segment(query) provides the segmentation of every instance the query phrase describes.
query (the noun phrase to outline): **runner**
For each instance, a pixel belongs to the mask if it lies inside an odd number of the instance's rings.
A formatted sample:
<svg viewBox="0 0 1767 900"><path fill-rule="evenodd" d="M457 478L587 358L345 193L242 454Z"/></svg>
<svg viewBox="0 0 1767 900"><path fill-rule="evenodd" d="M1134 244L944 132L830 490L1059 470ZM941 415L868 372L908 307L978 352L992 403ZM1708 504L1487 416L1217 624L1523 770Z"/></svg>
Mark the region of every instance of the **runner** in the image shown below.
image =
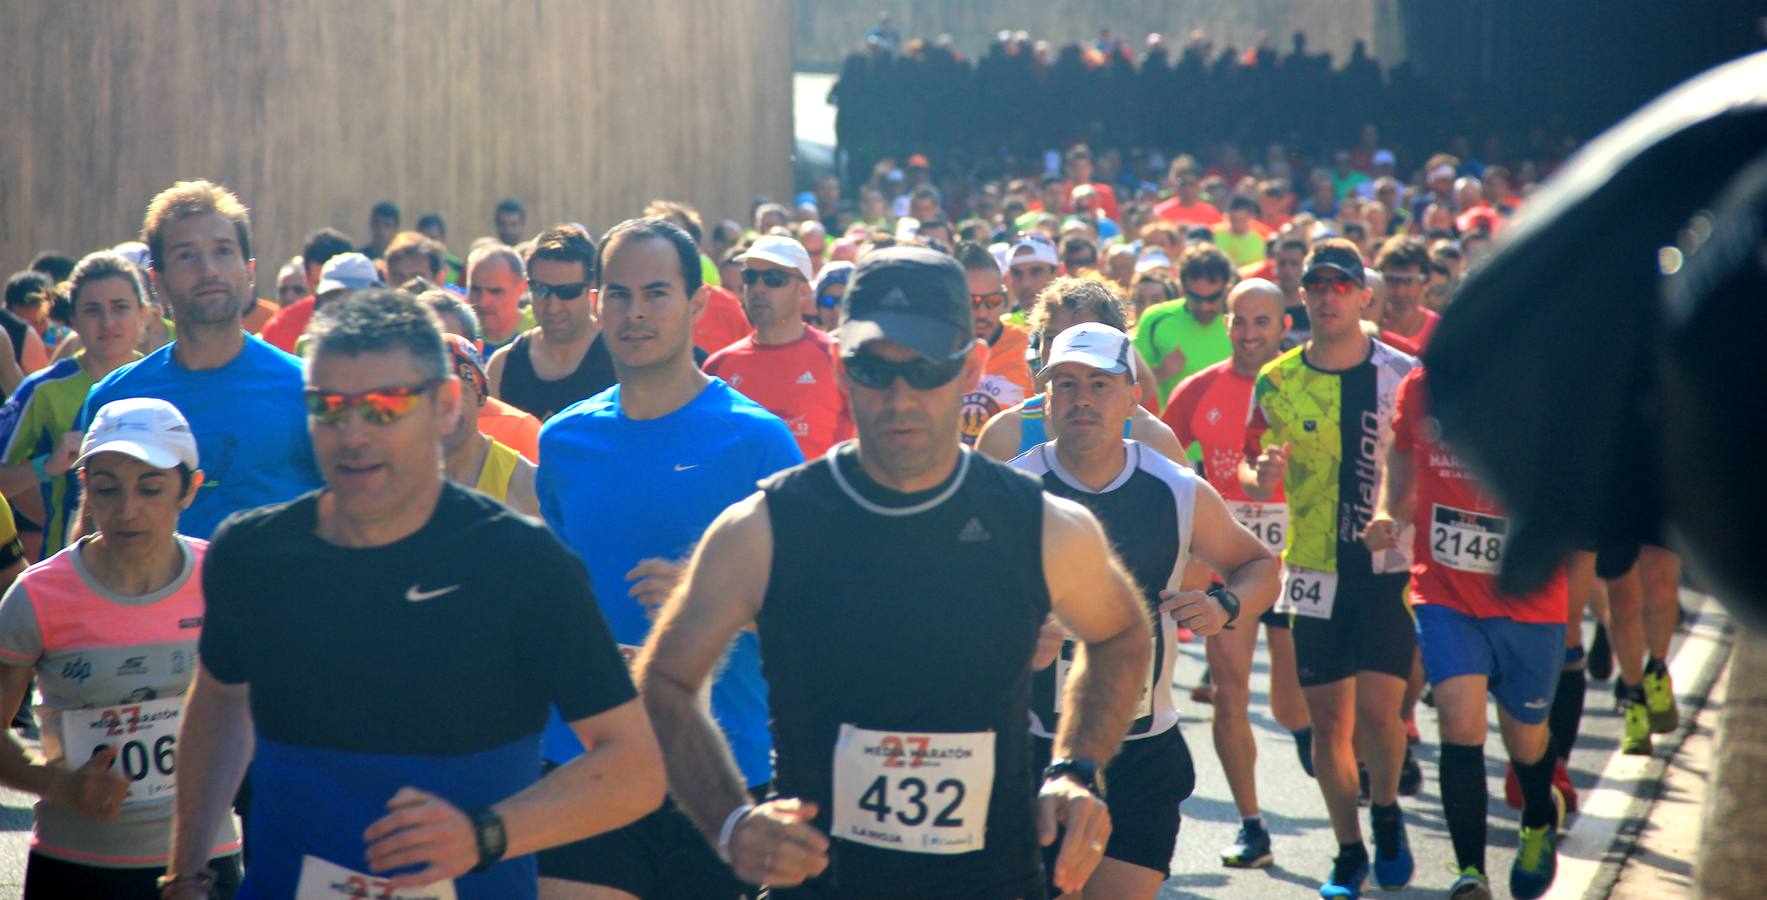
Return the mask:
<svg viewBox="0 0 1767 900"><path fill-rule="evenodd" d="M974 337L985 345L987 354L984 372L978 384L965 396L961 420L963 443L973 446L990 419L1002 410L1017 404L1033 391L1032 378L1024 363L1028 339L1024 326L1004 321L1008 308L1008 293L997 259L983 245L965 241L956 248L955 256L963 266L970 295ZM1018 309L1029 311L1042 291L1055 278L1054 246L1024 237L1011 248L1009 272ZM1038 290L1027 295L1020 289L1037 283Z"/></svg>
<svg viewBox="0 0 1767 900"><path fill-rule="evenodd" d="M457 484L472 487L525 515L538 518L540 514L535 485L536 467L514 449L483 432L479 414L461 415L458 425L443 437L444 462L447 478ZM461 382L462 408L470 414L488 400L487 376L470 343L457 335L443 334L448 351L452 374Z"/></svg>
<svg viewBox="0 0 1767 900"><path fill-rule="evenodd" d="M629 659L648 636L657 608L679 579L682 565L718 513L751 491L758 480L803 460L796 444L780 419L693 365L692 322L704 304L697 248L686 233L663 219L635 219L616 225L601 240L599 311L620 384L559 414L542 429L538 495L547 525L587 564L603 614ZM640 898L735 897L742 887L672 803L631 827L541 854L541 872L550 898L606 895L607 888ZM710 692L711 709L736 753L745 787L762 794L773 778L767 687L761 676L757 635L746 631L720 646L722 672ZM548 732L544 758L553 763L568 762L583 748L555 719Z"/></svg>
<svg viewBox="0 0 1767 900"><path fill-rule="evenodd" d="M1391 441L1375 511L1364 540L1374 553L1392 550L1417 520L1410 593L1417 624L1418 647L1434 693L1441 739L1440 775L1443 807L1460 874L1449 896L1455 900L1489 900L1485 858L1488 795L1484 754L1487 690L1497 699L1500 730L1523 796L1518 852L1510 874L1510 893L1519 900L1541 897L1550 887L1556 873L1557 835L1563 804L1552 783L1558 755L1551 751L1548 715L1559 678L1564 641L1566 582L1562 571L1538 591L1525 596L1506 595L1497 586L1509 520L1452 450L1442 446L1430 410L1424 369L1414 368L1400 383Z"/></svg>
<svg viewBox="0 0 1767 900"><path fill-rule="evenodd" d="M1127 724L1150 663L1151 633L1133 586L1083 506L1042 494L1036 482L961 447L958 439L961 396L982 372L963 271L951 257L923 248L898 246L862 256L846 295L841 328L843 384L850 393L859 439L763 483L762 489L724 512L706 535L640 660L641 685L663 741L674 796L746 881L768 885L774 897L1041 898L1045 887L1036 845L1056 840L1058 823L1067 828L1052 876L1059 889L1078 891L1096 867L1111 831L1108 812L1093 791ZM730 639L751 623L758 625L770 685L779 759L775 799L755 805L696 697ZM1064 700L1075 713L1063 719L1040 793L1029 760L1030 665L1041 625L1050 611L1082 641Z"/></svg>
<svg viewBox="0 0 1767 900"><path fill-rule="evenodd" d="M468 256L466 289L469 303L479 318L485 353L493 355L520 335L537 326L532 307L523 303L527 288L527 271L522 256L508 244L486 244L474 249ZM504 216L499 212L498 223L501 232Z"/></svg>
<svg viewBox="0 0 1767 900"><path fill-rule="evenodd" d="M1618 671L1614 688L1616 709L1626 720L1620 749L1627 755L1649 755L1653 752L1652 735L1673 732L1680 722L1666 660L1678 618L1679 556L1661 546L1648 543L1601 547L1597 563L1597 574L1606 581L1609 601L1609 634Z"/></svg>
<svg viewBox="0 0 1767 900"><path fill-rule="evenodd" d="M533 852L623 825L656 808L665 793L655 742L579 564L543 527L442 478L441 438L463 412L434 316L403 291L373 290L353 294L321 308L309 334L306 403L327 486L291 501L233 516L216 535L203 572L205 618L198 669L177 739L181 769L167 899L207 897L201 866L249 759L254 796L247 824L252 856L241 896L531 898L537 894ZM559 709L591 752L542 778L536 765L548 707Z"/></svg>
<svg viewBox="0 0 1767 900"><path fill-rule="evenodd" d="M603 387L588 349L601 332L593 312L596 250L593 240L577 226L562 225L547 229L535 241L524 262L538 326L522 332L508 345L489 355L488 372L492 395L544 421L571 404L593 395Z"/></svg>
<svg viewBox="0 0 1767 900"><path fill-rule="evenodd" d="M1057 336L1081 323L1095 322L1126 331L1126 310L1122 296L1111 287L1096 280L1064 277L1056 279L1040 294L1028 313L1027 325L1032 331L1032 346L1026 358L1028 374L1043 368L1034 355L1053 343ZM1007 461L1050 439L1060 426L1046 415L1046 395L1037 392L1020 404L993 415L977 438L977 450L994 460ZM1145 401L1132 410L1122 435L1140 441L1172 459L1183 459L1182 448L1165 425L1147 410ZM1150 368L1138 356L1132 361L1136 369L1135 390L1154 383Z"/></svg>
<svg viewBox="0 0 1767 900"><path fill-rule="evenodd" d="M69 467L78 451L77 422L81 408L92 385L120 367L142 357L136 349L148 310L139 271L121 255L101 250L82 259L68 280L74 332L83 346L74 356L28 376L0 410L0 434L4 443L0 483L9 497L35 491L45 512L40 559L56 554L66 542L69 507L79 491Z"/></svg>
<svg viewBox="0 0 1767 900"><path fill-rule="evenodd" d="M1240 481L1251 499L1268 502L1281 482L1291 509L1284 596L1294 607L1293 628L1298 676L1313 724L1315 772L1341 849L1320 894L1323 898L1358 897L1371 865L1357 819L1357 748L1370 773L1375 880L1386 890L1408 885L1415 868L1396 795L1406 740L1399 712L1416 651L1415 631L1403 597L1409 562L1410 534L1402 534L1395 549L1372 554L1359 540L1369 518L1389 442L1398 383L1418 362L1363 334L1359 315L1369 301L1361 255L1348 240L1334 238L1316 242L1308 257L1302 281L1312 328L1308 342L1264 367L1257 380Z"/></svg>
<svg viewBox="0 0 1767 900"><path fill-rule="evenodd" d="M169 305L177 326L177 340L135 363L120 368L96 384L85 401L78 428L85 431L97 409L112 401L132 397L156 397L174 404L189 422L205 465L205 484L179 519L179 533L206 540L224 517L235 511L285 501L319 484L299 392L302 381L302 362L240 329L240 313L251 294L255 271L248 211L231 192L205 181L179 182L155 197L147 209L142 236L150 248L151 276L159 297ZM75 526L80 535L89 530L82 519Z"/></svg>
<svg viewBox="0 0 1767 900"><path fill-rule="evenodd" d="M1280 287L1262 278L1237 283L1228 297L1227 322L1234 355L1183 380L1173 392L1162 416L1182 446L1198 445L1204 477L1226 502L1233 518L1259 538L1272 553L1283 553L1290 524L1288 508L1279 485L1267 502L1253 501L1239 483L1238 470L1243 459L1246 425L1258 372L1280 354L1280 342L1289 327ZM1270 836L1261 816L1255 773L1257 750L1249 718L1250 677L1258 629L1249 618L1243 627L1208 638L1205 644L1213 693L1212 739L1242 824L1235 842L1221 852L1222 864L1229 867L1261 867L1273 863ZM1267 610L1257 621L1265 626L1270 656L1270 706L1274 719L1294 736L1303 768L1311 775L1311 724L1295 673L1295 650L1287 610Z"/></svg>
<svg viewBox="0 0 1767 900"><path fill-rule="evenodd" d="M1226 294L1236 276L1236 271L1228 258L1220 249L1208 244L1199 244L1186 249L1179 261L1179 276L1184 295L1182 299L1155 304L1144 311L1136 323L1135 346L1159 379L1159 398L1163 401L1183 378L1231 356L1231 346L1224 323L1220 320Z"/></svg>
<svg viewBox="0 0 1767 900"><path fill-rule="evenodd" d="M538 464L538 436L542 425L539 419L490 395L487 378L479 387L481 392L478 419L479 429L488 436L518 452L525 460ZM475 361L479 361L477 318L469 307L451 292L440 289L430 289L418 294L418 300L438 315L445 334L455 334L467 340ZM457 366L456 376L462 375Z"/></svg>
<svg viewBox="0 0 1767 900"><path fill-rule="evenodd" d="M193 671L204 606L199 573L207 544L175 533L179 514L194 498L202 479L194 438L185 419L166 401L135 397L101 408L75 462L87 486L96 532L22 574L0 603L0 711L9 718L27 698L33 676L37 679L44 762L34 763L11 736L0 742L0 783L40 796L24 887L24 897L158 898L156 881L165 871L171 834L178 718ZM240 836L229 819L201 850L216 896L231 898L241 879Z"/></svg>
<svg viewBox="0 0 1767 900"><path fill-rule="evenodd" d="M1041 376L1047 383L1050 417L1063 423L1061 436L1015 459L1012 465L1040 477L1047 493L1079 503L1097 516L1109 542L1141 589L1155 624L1152 663L1124 746L1104 772L1113 829L1102 861L1085 886L1087 895L1151 900L1169 873L1179 830L1179 804L1196 784L1191 755L1180 732L1171 687L1178 624L1216 641L1242 617L1239 629L1255 633L1254 618L1269 608L1279 591L1278 563L1260 539L1235 522L1221 498L1189 469L1135 441L1123 440L1112 425L1135 405L1134 354L1127 334L1102 324L1082 324L1061 332ZM1041 670L1033 681L1033 747L1039 764L1048 762L1061 711L1061 688L1073 655L1072 642L1063 641L1058 650L1035 659ZM1225 585L1213 593L1182 590L1181 582L1192 555L1223 575Z"/></svg>
<svg viewBox="0 0 1767 900"><path fill-rule="evenodd" d="M1044 234L1032 232L1019 235L1006 252L1006 286L1010 289L1011 311L1004 319L1007 324L1022 325L1024 316L1042 291L1060 274L1061 264L1054 241ZM968 273L972 269L960 247L956 254ZM972 285L971 297L991 292L973 290L977 285ZM974 271L983 271L978 259Z"/></svg>
<svg viewBox="0 0 1767 900"><path fill-rule="evenodd" d="M811 258L799 242L786 236L762 235L738 258L745 266L741 280L745 312L755 331L707 358L703 371L725 381L784 421L805 457L819 455L831 446L852 436L851 418L834 378L835 341L822 331L806 325L801 311L812 305Z"/></svg>
<svg viewBox="0 0 1767 900"><path fill-rule="evenodd" d="M1382 329L1408 341L1420 351L1426 348L1441 319L1439 314L1422 305L1425 285L1429 279L1430 263L1428 251L1423 242L1415 238L1399 236L1388 239L1382 246L1376 258L1375 267L1387 284L1387 305L1379 323Z"/></svg>

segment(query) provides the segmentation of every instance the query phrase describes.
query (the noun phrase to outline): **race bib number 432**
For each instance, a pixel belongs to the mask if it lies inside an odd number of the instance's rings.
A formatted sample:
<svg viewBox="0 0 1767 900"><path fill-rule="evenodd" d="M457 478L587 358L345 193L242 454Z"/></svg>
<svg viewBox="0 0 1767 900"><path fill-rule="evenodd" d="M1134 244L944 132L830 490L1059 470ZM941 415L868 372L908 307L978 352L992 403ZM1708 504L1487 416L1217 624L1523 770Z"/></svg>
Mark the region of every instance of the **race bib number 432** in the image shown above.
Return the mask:
<svg viewBox="0 0 1767 900"><path fill-rule="evenodd" d="M418 888L393 889L390 885L390 877L361 873L308 854L303 859L295 900L424 900L458 900L453 881L440 882Z"/></svg>
<svg viewBox="0 0 1767 900"><path fill-rule="evenodd" d="M131 779L124 805L134 805L171 799L175 788L176 743L183 697L169 698L98 709L67 710L60 713L65 761L69 768L77 768L105 749L115 747L118 751L111 768Z"/></svg>
<svg viewBox="0 0 1767 900"><path fill-rule="evenodd" d="M949 855L983 850L994 771L996 735L992 732L943 733L876 731L843 724L834 747L833 837L898 851Z"/></svg>
<svg viewBox="0 0 1767 900"><path fill-rule="evenodd" d="M1432 558L1446 567L1471 573L1495 575L1499 572L1507 530L1507 518L1478 513L1434 503L1432 513L1430 544Z"/></svg>

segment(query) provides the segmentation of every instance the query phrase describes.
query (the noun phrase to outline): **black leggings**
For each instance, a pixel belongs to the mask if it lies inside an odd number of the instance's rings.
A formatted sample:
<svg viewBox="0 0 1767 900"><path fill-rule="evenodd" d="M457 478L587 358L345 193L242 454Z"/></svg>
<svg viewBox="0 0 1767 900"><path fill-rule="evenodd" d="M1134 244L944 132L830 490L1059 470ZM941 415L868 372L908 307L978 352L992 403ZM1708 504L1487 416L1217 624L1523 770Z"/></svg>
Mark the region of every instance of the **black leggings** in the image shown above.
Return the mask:
<svg viewBox="0 0 1767 900"><path fill-rule="evenodd" d="M114 900L158 900L157 878L165 874L165 867L129 868L99 867L52 858L33 852L28 856L23 895L24 900L92 900L99 897ZM210 897L214 900L231 900L237 892L243 877L243 868L238 854L211 859L209 867L216 875L216 882Z"/></svg>

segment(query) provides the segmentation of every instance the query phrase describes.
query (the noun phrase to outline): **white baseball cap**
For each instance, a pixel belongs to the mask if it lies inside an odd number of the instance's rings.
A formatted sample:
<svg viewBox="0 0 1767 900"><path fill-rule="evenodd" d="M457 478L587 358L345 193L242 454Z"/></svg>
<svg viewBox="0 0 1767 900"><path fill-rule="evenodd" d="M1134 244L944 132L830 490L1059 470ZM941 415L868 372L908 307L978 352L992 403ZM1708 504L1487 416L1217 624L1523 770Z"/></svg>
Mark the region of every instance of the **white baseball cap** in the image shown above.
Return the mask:
<svg viewBox="0 0 1767 900"><path fill-rule="evenodd" d="M333 256L322 265L320 282L314 289L315 296L342 289L353 290L383 286L378 271L371 260L361 252L349 252Z"/></svg>
<svg viewBox="0 0 1767 900"><path fill-rule="evenodd" d="M739 262L755 258L798 270L808 282L813 278L813 270L808 252L799 241L790 237L769 234L758 237L746 252L735 258Z"/></svg>
<svg viewBox="0 0 1767 900"><path fill-rule="evenodd" d="M1138 275L1157 269L1173 270L1173 266L1170 259L1162 250L1152 250L1143 253L1138 259L1134 273Z"/></svg>
<svg viewBox="0 0 1767 900"><path fill-rule="evenodd" d="M1372 165L1395 165L1396 161L1395 155L1389 150L1385 149L1380 149L1373 154L1372 161Z"/></svg>
<svg viewBox="0 0 1767 900"><path fill-rule="evenodd" d="M107 452L123 453L156 468L168 469L183 465L194 471L199 467L197 445L187 420L171 403L158 398L138 397L109 402L98 411L82 442L80 455L74 466L82 465L94 455Z"/></svg>
<svg viewBox="0 0 1767 900"><path fill-rule="evenodd" d="M1008 270L1020 262L1037 263L1044 263L1059 269L1061 265L1054 242L1039 232L1022 236L1013 244L1007 256ZM1029 250L1029 254L1021 255L1021 250Z"/></svg>
<svg viewBox="0 0 1767 900"><path fill-rule="evenodd" d="M1078 363L1111 374L1127 374L1132 382L1136 376L1131 362L1131 339L1122 331L1102 323L1090 322L1075 325L1063 331L1055 338L1050 356L1039 372L1039 376L1047 375L1054 367L1066 363Z"/></svg>

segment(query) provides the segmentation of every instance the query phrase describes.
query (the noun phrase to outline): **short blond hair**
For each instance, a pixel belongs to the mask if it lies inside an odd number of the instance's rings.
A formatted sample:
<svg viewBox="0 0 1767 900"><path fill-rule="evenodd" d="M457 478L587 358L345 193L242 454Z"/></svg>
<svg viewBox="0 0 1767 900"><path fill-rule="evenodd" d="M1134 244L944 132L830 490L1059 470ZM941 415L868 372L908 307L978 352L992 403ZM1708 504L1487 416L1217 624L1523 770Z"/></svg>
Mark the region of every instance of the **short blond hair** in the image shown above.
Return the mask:
<svg viewBox="0 0 1767 900"><path fill-rule="evenodd" d="M178 182L156 195L147 207L143 225L142 240L148 245L150 252L149 266L158 271L164 253L163 230L170 222L192 216L213 213L221 216L234 224L241 253L244 259L252 259L249 210L230 190L205 180Z"/></svg>

